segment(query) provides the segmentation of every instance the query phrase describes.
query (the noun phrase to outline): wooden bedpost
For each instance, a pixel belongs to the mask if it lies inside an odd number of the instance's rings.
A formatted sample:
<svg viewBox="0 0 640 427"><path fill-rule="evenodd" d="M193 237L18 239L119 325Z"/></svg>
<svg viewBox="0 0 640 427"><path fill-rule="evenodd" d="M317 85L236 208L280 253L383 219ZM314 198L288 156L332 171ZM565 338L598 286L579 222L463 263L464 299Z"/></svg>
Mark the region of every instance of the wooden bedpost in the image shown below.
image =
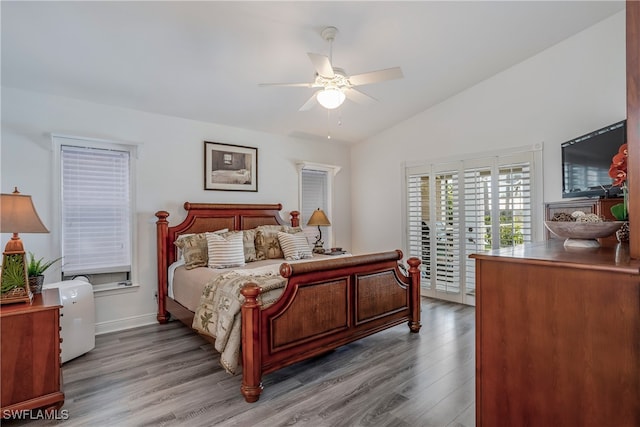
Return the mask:
<svg viewBox="0 0 640 427"><path fill-rule="evenodd" d="M290 219L291 225L292 227L296 227L299 226L299 216L300 212L298 211L292 211L291 210L290 215L291 221Z"/></svg>
<svg viewBox="0 0 640 427"><path fill-rule="evenodd" d="M169 213L165 211L158 211L155 215L158 219L156 223L157 231L157 241L158 249L157 253L158 283L157 293L158 305L157 318L158 322L162 324L167 323L169 319L169 315L165 308L165 303L168 289L167 276L167 252L166 243L168 236L168 222L167 220Z"/></svg>
<svg viewBox="0 0 640 427"><path fill-rule="evenodd" d="M419 332L421 325L420 319L421 309L420 282L420 277L421 273L419 268L421 261L416 257L412 257L407 260L410 267L409 270L409 274L411 282L411 291L410 300L411 318L409 322L409 327L412 332Z"/></svg>
<svg viewBox="0 0 640 427"><path fill-rule="evenodd" d="M242 295L246 298L242 306L241 313L242 343L241 341L243 367L242 368L242 382L241 391L247 402L252 403L258 400L263 388L262 383L261 337L260 328L260 305L256 299L262 290L254 283L247 283L241 290Z"/></svg>

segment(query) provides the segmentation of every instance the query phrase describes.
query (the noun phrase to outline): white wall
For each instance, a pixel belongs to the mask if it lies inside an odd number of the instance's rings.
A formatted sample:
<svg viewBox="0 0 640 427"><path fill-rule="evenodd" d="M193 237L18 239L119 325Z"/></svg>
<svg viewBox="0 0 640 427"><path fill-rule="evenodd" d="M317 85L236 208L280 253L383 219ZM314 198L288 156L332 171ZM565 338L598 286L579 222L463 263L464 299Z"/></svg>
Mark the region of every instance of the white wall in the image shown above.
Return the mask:
<svg viewBox="0 0 640 427"><path fill-rule="evenodd" d="M625 13L621 12L515 66L486 80L416 116L352 148L352 239L354 252L363 252L401 248L403 243L403 162L425 161L543 143L544 202L561 200L561 160L560 143L626 118L625 53Z"/></svg>
<svg viewBox="0 0 640 427"><path fill-rule="evenodd" d="M54 133L136 143L142 144L137 164L137 251L133 256L140 288L111 293L96 293L97 331L102 332L134 326L155 321L156 305L155 297L157 278L156 269L155 212L162 209L170 212L170 224L178 224L186 216L182 206L184 202L261 203L282 203L285 220L290 210L298 210L298 181L296 163L302 160L319 163L339 165L342 169L336 177L332 220L335 245L350 248L350 148L340 144L305 141L208 123L193 121L2 87L2 127L0 184L3 193L11 192L16 185L22 193L31 195L42 220L53 233L21 235L27 251L33 251L39 257L51 258L59 256L60 250L56 235L57 224L53 224L53 155L50 134ZM204 140L258 147L258 192L203 191ZM45 283L59 281L59 270L48 272ZM2 234L2 246L11 236Z"/></svg>
<svg viewBox="0 0 640 427"><path fill-rule="evenodd" d="M45 235L27 234L22 236L26 249L48 258L59 254L52 217L52 158L50 134L54 133L139 143L143 143L138 165L137 212L137 251L135 258L140 288L97 297L98 331L106 331L151 322L155 317L156 266L154 211L168 209L173 225L184 218L182 202L282 202L285 213L298 208L296 160L339 165L343 170L336 176L334 209L332 220L336 246L346 247L355 253L401 248L403 243L402 215L403 163L442 158L540 143L544 143L544 201L561 199L560 143L625 117L625 21L623 11L567 40L350 149L331 143L315 143L208 123L198 122L6 88L2 88L2 126L0 186L3 192L10 192L16 184L24 194L31 194L43 221L54 233ZM203 140L259 147L259 193L203 191ZM48 273L46 282L56 281L58 271ZM2 245L10 236L3 234Z"/></svg>

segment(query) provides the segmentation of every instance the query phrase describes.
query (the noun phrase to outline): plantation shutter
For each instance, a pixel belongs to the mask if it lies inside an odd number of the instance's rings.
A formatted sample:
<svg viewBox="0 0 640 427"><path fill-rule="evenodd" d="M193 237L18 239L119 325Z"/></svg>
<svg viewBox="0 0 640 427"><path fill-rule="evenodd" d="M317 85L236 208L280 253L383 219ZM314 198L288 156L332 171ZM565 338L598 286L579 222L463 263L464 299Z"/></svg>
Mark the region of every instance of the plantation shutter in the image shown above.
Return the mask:
<svg viewBox="0 0 640 427"><path fill-rule="evenodd" d="M529 163L523 163L519 164L505 165L500 167L498 179L499 191L500 221L500 236L499 247L507 247L532 241L532 230L531 225L532 221L531 202L531 176Z"/></svg>
<svg viewBox="0 0 640 427"><path fill-rule="evenodd" d="M475 294L475 260L468 258L470 254L484 251L491 248L490 241L486 238L491 234L492 224L491 194L492 176L491 168L483 167L478 168L470 168L465 170L464 198L465 214L464 229L465 237L464 241L465 251L465 280L467 293Z"/></svg>
<svg viewBox="0 0 640 427"><path fill-rule="evenodd" d="M62 241L63 271L65 275L101 273L126 272L131 271L131 240L130 151L122 151L61 145L61 163Z"/></svg>
<svg viewBox="0 0 640 427"><path fill-rule="evenodd" d="M518 154L464 160L457 162L437 163L407 168L407 243L409 255L419 257L422 261L421 283L424 295L460 302L475 303L475 262L468 255L479 252L533 241L532 186L532 151Z"/></svg>
<svg viewBox="0 0 640 427"><path fill-rule="evenodd" d="M430 261L431 247L430 230L429 226L430 220L429 210L430 202L429 175L416 174L414 175L409 175L407 184L408 192L408 243L409 253L419 258L422 263L421 277L423 282L431 280L431 265Z"/></svg>
<svg viewBox="0 0 640 427"><path fill-rule="evenodd" d="M447 293L458 293L460 289L460 271L459 267L460 253L460 217L459 205L460 201L459 186L459 175L457 171L436 172L434 183L435 187L434 196L432 204L435 208L433 212L432 228L435 232L435 247L434 251L435 257L435 285L437 291Z"/></svg>

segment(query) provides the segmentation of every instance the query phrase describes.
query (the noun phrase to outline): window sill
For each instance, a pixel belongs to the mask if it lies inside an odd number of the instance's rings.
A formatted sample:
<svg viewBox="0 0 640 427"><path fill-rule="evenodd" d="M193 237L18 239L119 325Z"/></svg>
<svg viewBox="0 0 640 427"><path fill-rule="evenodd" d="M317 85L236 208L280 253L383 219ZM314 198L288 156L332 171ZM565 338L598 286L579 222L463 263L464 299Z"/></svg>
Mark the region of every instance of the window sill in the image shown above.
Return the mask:
<svg viewBox="0 0 640 427"><path fill-rule="evenodd" d="M140 288L140 284L134 283L127 285L120 284L116 282L116 283L101 284L99 285L93 285L93 289L94 295L99 296L131 292L132 291L136 291Z"/></svg>

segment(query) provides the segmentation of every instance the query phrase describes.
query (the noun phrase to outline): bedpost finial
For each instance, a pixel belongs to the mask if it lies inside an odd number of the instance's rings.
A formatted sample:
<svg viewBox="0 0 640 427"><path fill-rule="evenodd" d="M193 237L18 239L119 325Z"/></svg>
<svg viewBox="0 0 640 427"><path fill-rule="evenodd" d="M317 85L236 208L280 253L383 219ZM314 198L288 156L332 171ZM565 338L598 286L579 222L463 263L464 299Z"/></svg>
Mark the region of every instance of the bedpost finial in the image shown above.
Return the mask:
<svg viewBox="0 0 640 427"><path fill-rule="evenodd" d="M300 212L295 210L290 212L291 222L291 226L295 227L299 226L299 218Z"/></svg>
<svg viewBox="0 0 640 427"><path fill-rule="evenodd" d="M252 282L249 282L239 290L244 297L245 295L246 302L255 302L258 296L263 290L256 284Z"/></svg>
<svg viewBox="0 0 640 427"><path fill-rule="evenodd" d="M158 222L165 222L169 215L170 216L169 212L165 211L159 211L155 213L155 215L158 219Z"/></svg>
<svg viewBox="0 0 640 427"><path fill-rule="evenodd" d="M418 269L421 262L417 257L412 257L408 259L407 262L412 269Z"/></svg>
<svg viewBox="0 0 640 427"><path fill-rule="evenodd" d="M291 277L291 276L293 272L292 266L288 263L282 263L279 268L279 272L282 277L287 278Z"/></svg>

